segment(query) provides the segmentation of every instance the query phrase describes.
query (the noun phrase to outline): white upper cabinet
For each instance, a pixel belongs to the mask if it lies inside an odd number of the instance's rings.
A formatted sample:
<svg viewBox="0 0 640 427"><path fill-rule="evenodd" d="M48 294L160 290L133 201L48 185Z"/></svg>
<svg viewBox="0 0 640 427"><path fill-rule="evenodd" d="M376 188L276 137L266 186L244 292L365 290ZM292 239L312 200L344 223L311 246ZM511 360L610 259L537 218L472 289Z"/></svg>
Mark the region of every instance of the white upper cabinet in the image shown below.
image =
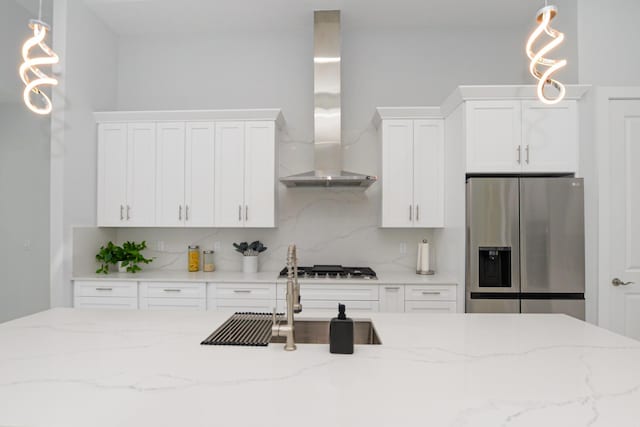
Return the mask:
<svg viewBox="0 0 640 427"><path fill-rule="evenodd" d="M244 214L244 226L249 227L276 227L276 182L277 160L275 142L275 122L261 122L257 121L245 123L245 167L244 190L245 203Z"/></svg>
<svg viewBox="0 0 640 427"><path fill-rule="evenodd" d="M557 172L573 172L578 170L578 157L579 153L578 140L578 114L576 101L564 101L554 105L546 105L536 101L522 101L522 127L523 171L534 173Z"/></svg>
<svg viewBox="0 0 640 427"><path fill-rule="evenodd" d="M185 195L185 225L191 227L210 227L215 226L214 206L215 188L215 125L211 122L198 122L194 123L187 123L186 128Z"/></svg>
<svg viewBox="0 0 640 427"><path fill-rule="evenodd" d="M256 122L221 122L216 124L216 203L216 224L220 227L275 227L276 177L275 123L271 122L254 121Z"/></svg>
<svg viewBox="0 0 640 427"><path fill-rule="evenodd" d="M414 200L414 226L423 228L444 227L444 124L442 120L414 120L413 186Z"/></svg>
<svg viewBox="0 0 640 427"><path fill-rule="evenodd" d="M381 125L382 153L382 193L381 226L391 228L435 228L444 226L444 128L442 119L386 119L382 116Z"/></svg>
<svg viewBox="0 0 640 427"><path fill-rule="evenodd" d="M127 125L122 123L101 124L98 128L98 200L97 219L98 225L107 226L121 226L125 224L125 212L127 185L126 179L127 169Z"/></svg>
<svg viewBox="0 0 640 427"><path fill-rule="evenodd" d="M546 105L538 101L504 100L476 100L466 102L466 127L467 173L575 173L578 169L578 116L576 100L563 101L555 105Z"/></svg>
<svg viewBox="0 0 640 427"><path fill-rule="evenodd" d="M184 226L185 204L184 200L185 190L185 126L183 122L159 123L157 129L157 226Z"/></svg>
<svg viewBox="0 0 640 427"><path fill-rule="evenodd" d="M155 123L114 124L116 123L100 124L98 131L99 140L98 145L99 160L98 185L98 226L146 226L155 224L156 212L155 206L156 198L156 160Z"/></svg>
<svg viewBox="0 0 640 427"><path fill-rule="evenodd" d="M381 225L385 227L413 227L413 192L414 180L413 169L414 165L413 148L413 120L382 120L382 202Z"/></svg>
<svg viewBox="0 0 640 427"><path fill-rule="evenodd" d="M98 124L98 226L115 227L276 227L276 173L277 161L276 126L282 119L279 109L259 110L154 111L94 113ZM242 120L225 120L237 117Z"/></svg>
<svg viewBox="0 0 640 427"><path fill-rule="evenodd" d="M477 172L506 173L521 169L521 152L520 144L521 134L521 108L520 101L468 101L467 106L467 173Z"/></svg>
<svg viewBox="0 0 640 427"><path fill-rule="evenodd" d="M245 164L244 155L245 151L244 136L244 122L220 122L216 124L215 157L215 214L217 226L222 227L243 227L244 223L244 174Z"/></svg>

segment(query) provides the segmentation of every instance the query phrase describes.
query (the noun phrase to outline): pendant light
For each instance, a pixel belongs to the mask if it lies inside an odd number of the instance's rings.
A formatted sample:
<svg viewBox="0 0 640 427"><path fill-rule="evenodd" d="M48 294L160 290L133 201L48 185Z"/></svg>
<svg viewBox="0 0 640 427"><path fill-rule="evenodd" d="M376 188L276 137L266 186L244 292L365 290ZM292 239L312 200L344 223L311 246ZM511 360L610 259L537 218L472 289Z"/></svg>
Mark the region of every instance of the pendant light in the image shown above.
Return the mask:
<svg viewBox="0 0 640 427"><path fill-rule="evenodd" d="M43 115L49 114L52 109L52 104L50 98L42 90L42 86L54 86L58 84L57 79L49 76L42 71L39 67L52 65L59 62L59 57L45 42L47 34L50 30L50 26L42 21L42 0L40 0L38 18L30 20L28 25L33 31L33 36L24 42L22 49L22 54L23 62L19 69L19 74L25 86L23 93L23 99L27 107L35 113ZM32 56L31 49L38 46L44 55L38 56ZM38 106L34 102L34 98L39 99Z"/></svg>
<svg viewBox="0 0 640 427"><path fill-rule="evenodd" d="M545 6L537 12L536 19L539 25L530 36L526 45L526 51L527 55L531 61L529 68L530 73L538 80L537 89L537 96L544 104L556 104L564 98L566 91L565 86L561 83L553 78L554 73L567 65L567 59L562 59L558 60L546 58L548 53L559 46L564 40L564 34L550 27L551 21L555 18L558 13L557 7L553 5L549 6L545 0ZM533 45L545 32L552 39L537 52L533 52ZM553 98L547 96L545 89L549 86L553 86L558 92L557 96ZM539 67L546 67L546 70L540 70Z"/></svg>

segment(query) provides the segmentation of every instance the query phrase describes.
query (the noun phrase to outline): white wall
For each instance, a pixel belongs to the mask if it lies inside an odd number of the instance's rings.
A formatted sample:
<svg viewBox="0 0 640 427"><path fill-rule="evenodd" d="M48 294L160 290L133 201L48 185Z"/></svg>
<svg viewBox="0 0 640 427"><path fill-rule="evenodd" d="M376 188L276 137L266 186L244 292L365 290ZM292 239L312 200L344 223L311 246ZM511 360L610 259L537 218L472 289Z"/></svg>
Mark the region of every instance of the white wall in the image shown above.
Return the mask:
<svg viewBox="0 0 640 427"><path fill-rule="evenodd" d="M95 225L96 197L96 147L95 126L92 114L96 110L112 109L116 106L117 54L117 37L87 9L83 2L77 1L57 0L54 5L53 27L55 31L54 49L59 53L62 61L58 70L60 83L53 97L54 109L52 120L51 161L51 300L52 306L71 305L72 226L85 225Z"/></svg>
<svg viewBox="0 0 640 427"><path fill-rule="evenodd" d="M48 191L49 155L49 118L32 114L22 103L22 84L17 72L20 62L20 48L22 41L29 36L28 20L31 16L13 0L0 1L0 112L0 309L0 322L33 313L49 307L48 265L49 261Z"/></svg>

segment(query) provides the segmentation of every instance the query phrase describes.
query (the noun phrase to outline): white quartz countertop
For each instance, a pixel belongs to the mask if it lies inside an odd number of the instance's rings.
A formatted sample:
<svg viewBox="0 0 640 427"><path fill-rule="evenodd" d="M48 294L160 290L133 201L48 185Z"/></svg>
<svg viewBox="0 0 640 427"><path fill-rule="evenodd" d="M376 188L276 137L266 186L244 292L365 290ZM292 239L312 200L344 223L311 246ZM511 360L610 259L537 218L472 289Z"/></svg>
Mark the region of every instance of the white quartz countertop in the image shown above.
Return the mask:
<svg viewBox="0 0 640 427"><path fill-rule="evenodd" d="M142 281L194 282L233 283L268 283L285 282L285 279L279 278L279 272L270 272L248 273L223 271L207 272L197 272L191 273L186 271L166 270L148 270L133 274L129 273L91 274L82 274L74 275L73 280L81 280ZM322 279L310 279L298 278L301 283L336 282L348 284L358 283L373 284L417 284L440 285L454 285L458 283L452 276L444 274L438 274L427 276L419 275L412 271L377 271L378 280Z"/></svg>
<svg viewBox="0 0 640 427"><path fill-rule="evenodd" d="M285 352L281 343L263 347L223 347L198 345L231 313L207 312L174 312L55 309L0 325L0 426L96 427L109 426L280 426L284 425L366 427L377 426L638 426L640 418L640 343L563 315L419 314L370 314L383 343L379 346L356 346L355 355L330 355L327 345L299 345L296 352Z"/></svg>

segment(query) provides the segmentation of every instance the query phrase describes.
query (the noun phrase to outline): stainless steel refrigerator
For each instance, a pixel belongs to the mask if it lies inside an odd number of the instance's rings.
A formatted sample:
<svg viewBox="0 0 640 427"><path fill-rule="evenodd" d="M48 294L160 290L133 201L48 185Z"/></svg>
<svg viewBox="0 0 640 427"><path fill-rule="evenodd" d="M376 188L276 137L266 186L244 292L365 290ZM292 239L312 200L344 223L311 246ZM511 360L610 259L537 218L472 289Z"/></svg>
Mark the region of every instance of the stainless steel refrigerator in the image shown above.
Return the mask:
<svg viewBox="0 0 640 427"><path fill-rule="evenodd" d="M476 177L467 179L466 188L467 207L466 312L473 313L563 313L585 320L584 205L583 180L578 178L534 177Z"/></svg>

